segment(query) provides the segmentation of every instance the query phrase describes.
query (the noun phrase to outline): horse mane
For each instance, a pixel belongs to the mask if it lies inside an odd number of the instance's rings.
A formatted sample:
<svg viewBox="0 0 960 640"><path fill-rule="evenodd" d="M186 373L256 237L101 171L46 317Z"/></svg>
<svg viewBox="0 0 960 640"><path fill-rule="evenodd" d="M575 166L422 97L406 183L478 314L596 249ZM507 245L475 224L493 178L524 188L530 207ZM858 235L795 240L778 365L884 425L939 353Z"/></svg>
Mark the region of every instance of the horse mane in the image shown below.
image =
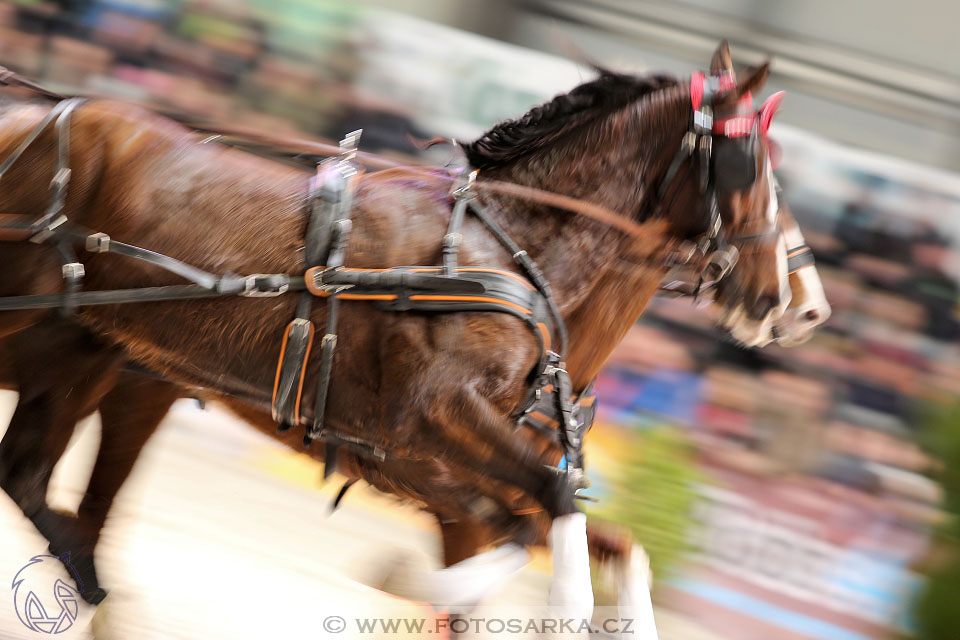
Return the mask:
<svg viewBox="0 0 960 640"><path fill-rule="evenodd" d="M614 72L596 67L600 77L578 86L569 92L557 96L545 104L535 107L518 119L501 122L473 142L462 146L471 167L482 169L503 165L542 148L564 133L591 120L607 115L643 97L667 87L676 86L678 81L671 76L655 75L640 77Z"/></svg>

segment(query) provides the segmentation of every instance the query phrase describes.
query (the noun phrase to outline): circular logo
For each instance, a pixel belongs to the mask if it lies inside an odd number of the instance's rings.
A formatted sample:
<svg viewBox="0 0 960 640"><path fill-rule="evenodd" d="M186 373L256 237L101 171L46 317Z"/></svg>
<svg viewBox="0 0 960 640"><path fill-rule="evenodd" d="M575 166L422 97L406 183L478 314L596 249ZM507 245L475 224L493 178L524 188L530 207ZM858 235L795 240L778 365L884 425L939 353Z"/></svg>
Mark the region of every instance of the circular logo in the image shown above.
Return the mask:
<svg viewBox="0 0 960 640"><path fill-rule="evenodd" d="M69 562L69 553L62 558L48 555L32 557L28 564L19 570L13 580L12 586L15 608L18 617L25 626L35 632L46 634L59 634L71 628L77 618L80 595L76 588L59 578L52 578L44 565L57 564L57 571L62 563L80 584L76 571Z"/></svg>
<svg viewBox="0 0 960 640"><path fill-rule="evenodd" d="M346 622L344 618L340 616L328 616L323 621L322 626L325 631L336 634L344 631L346 627Z"/></svg>

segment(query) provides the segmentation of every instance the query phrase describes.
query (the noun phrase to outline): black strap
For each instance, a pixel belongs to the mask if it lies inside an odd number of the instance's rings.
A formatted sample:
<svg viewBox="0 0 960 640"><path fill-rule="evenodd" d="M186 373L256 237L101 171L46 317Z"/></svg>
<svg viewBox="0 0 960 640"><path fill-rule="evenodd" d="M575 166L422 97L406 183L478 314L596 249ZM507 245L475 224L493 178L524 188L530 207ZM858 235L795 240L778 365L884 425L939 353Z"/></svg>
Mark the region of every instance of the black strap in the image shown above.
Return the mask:
<svg viewBox="0 0 960 640"><path fill-rule="evenodd" d="M339 285L333 285L328 296L326 332L321 342L321 358L315 400L313 421L304 437L304 444L308 445L322 435L334 354L338 340L337 327L340 300L337 294L345 288ZM327 261L328 269L336 270L342 268L351 225L349 217L335 221L331 248ZM349 216L349 211L342 211L343 216Z"/></svg>
<svg viewBox="0 0 960 640"><path fill-rule="evenodd" d="M345 496L347 492L357 481L356 479L351 479L346 481L339 491L332 504L331 510L336 510L342 501Z"/></svg>
<svg viewBox="0 0 960 640"><path fill-rule="evenodd" d="M281 359L279 363L272 406L273 416L278 423L278 431L285 431L300 422L300 401L304 382L305 366L311 349L314 336L314 327L310 318L314 297L306 290L299 299L295 317L288 326L285 335ZM330 162L318 165L316 182L310 193L310 213L305 234L304 260L308 269L323 263L330 251L332 227L345 196L346 186L342 173L331 169Z"/></svg>
<svg viewBox="0 0 960 640"><path fill-rule="evenodd" d="M469 203L475 196L473 185L476 179L477 171L470 171L453 192L455 203L452 210L447 232L443 239L443 260L444 276L455 276L455 270L457 266L457 258L462 236L460 229Z"/></svg>
<svg viewBox="0 0 960 640"><path fill-rule="evenodd" d="M316 288L332 287L353 288L367 290L389 290L394 289L481 294L485 292L486 288L482 281L437 274L421 273L398 269L380 271L370 270L328 269L315 273L314 280Z"/></svg>
<svg viewBox="0 0 960 640"><path fill-rule="evenodd" d="M305 233L304 259L307 270L328 263L337 243L337 222L346 217L349 224L349 212L352 206L352 192L348 183L355 171L350 161L355 153L357 141L362 131L349 133L341 143L340 158L328 160L319 164L310 195L310 212ZM300 402L307 362L314 338L314 327L310 319L314 296L306 290L299 299L295 318L287 328L281 359L278 368L272 405L274 417L279 423L278 430L283 431L300 422ZM336 321L337 303L334 299L328 308L328 317ZM318 387L317 394L325 397L327 389ZM329 340L325 337L322 343L325 354Z"/></svg>
<svg viewBox="0 0 960 640"><path fill-rule="evenodd" d="M32 295L0 297L0 311L47 309L58 308L69 302L77 307L130 303L136 303L209 298L239 295L238 292L213 290L194 284L126 289ZM271 280L268 287L266 281L261 281L267 288L261 291L255 283L249 291L239 293L254 297L261 295L268 296L277 294L276 280ZM289 291L300 291L305 289L305 283L299 278L291 280L287 275L278 275L269 277L286 281L284 285Z"/></svg>
<svg viewBox="0 0 960 640"><path fill-rule="evenodd" d="M341 156L322 165L324 171L317 176L324 178L320 186L320 201L323 206L324 215L313 221L317 224L325 226L328 231L317 231L318 237L329 238L327 246L314 248L311 257L321 262L313 266L326 265L326 271L336 272L342 269L352 227L351 214L355 169L351 162L356 152L356 145L363 130L357 130L347 135L341 142ZM322 286L328 293L327 324L321 343L320 366L315 395L313 421L307 427L303 440L305 447L323 435L327 400L336 345L338 340L337 325L340 301L337 294L352 285L326 284ZM328 454L328 464L335 466L336 446Z"/></svg>
<svg viewBox="0 0 960 640"><path fill-rule="evenodd" d="M787 267L788 274L792 274L804 267L815 264L815 260L813 252L810 247L804 244L797 247L792 248L788 250Z"/></svg>
<svg viewBox="0 0 960 640"><path fill-rule="evenodd" d="M574 406L571 400L572 390L569 374L563 368L555 367L552 372L555 389L554 397L556 402L559 423L558 430L567 465L567 472L571 486L575 489L587 486L584 471L584 461L582 447L584 425L574 417Z"/></svg>
<svg viewBox="0 0 960 640"><path fill-rule="evenodd" d="M39 219L35 225L37 232L31 239L32 242L39 243L46 241L66 219L62 214L71 175L69 164L70 134L69 128L72 112L84 100L80 98L72 98L59 103L57 107L63 106L56 118L55 129L58 147L56 171L51 182L51 200L47 210L43 217Z"/></svg>
<svg viewBox="0 0 960 640"><path fill-rule="evenodd" d="M484 206L475 199L469 202L470 209L473 213L506 249L538 290L544 297L552 319L557 336L554 351L562 358L565 353L568 337L565 324L557 306L549 283L533 259L528 255L526 251L520 248L493 219Z"/></svg>

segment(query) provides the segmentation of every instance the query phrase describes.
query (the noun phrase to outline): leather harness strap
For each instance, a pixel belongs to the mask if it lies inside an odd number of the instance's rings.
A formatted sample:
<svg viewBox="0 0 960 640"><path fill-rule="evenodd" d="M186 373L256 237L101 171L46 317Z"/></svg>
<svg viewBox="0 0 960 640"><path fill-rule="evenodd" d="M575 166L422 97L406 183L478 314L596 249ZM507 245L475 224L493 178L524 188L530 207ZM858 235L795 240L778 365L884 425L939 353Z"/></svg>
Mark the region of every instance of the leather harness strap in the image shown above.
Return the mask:
<svg viewBox="0 0 960 640"><path fill-rule="evenodd" d="M340 158L319 164L310 191L310 213L305 234L304 260L308 270L325 262L332 252L332 246L335 242L334 234L340 220L349 220L351 179L355 173L349 164L362 131L358 130L348 135L341 143ZM316 331L310 317L314 298L304 284L304 292L299 299L296 315L285 331L275 379L272 406L273 417L279 424L278 431L285 431L300 422L300 408L307 363ZM328 335L330 320L336 321L336 303L332 302L328 310ZM318 384L318 396L326 390ZM323 352L323 358L329 357Z"/></svg>
<svg viewBox="0 0 960 640"><path fill-rule="evenodd" d="M324 420L337 336L339 300L365 300L389 310L433 312L490 311L512 314L525 322L540 343L541 360L530 376L530 394L515 415L519 423L538 428L555 421L572 489L584 487L582 437L592 422L594 407L589 385L576 400L562 359L569 338L546 278L533 260L504 231L475 196L476 173L462 166L461 181L452 193L453 209L443 244L443 265L370 270L346 268L344 261L351 226L350 209L357 174L352 164L359 130L341 142L340 158L321 163L310 196L311 209L305 233L305 275L267 274L217 276L161 254L116 241L70 224L62 213L69 181L69 121L80 99L67 99L56 105L0 166L0 178L52 122L55 126L59 149L48 209L39 220L13 214L0 214L0 240L27 240L52 243L61 255L65 282L64 293L0 298L0 310L56 308L72 309L76 306L228 296L272 296L301 290L296 316L284 332L271 403L281 430L302 421L300 409L305 373L315 333L309 314L315 297L327 298L327 324L320 348L321 356L313 418L304 437L305 445L322 436L327 444L327 474L335 467L337 451L345 445L382 460L386 454L380 447L326 428ZM700 191L708 195L709 223L705 238L717 248L720 223L712 179L712 84L700 78L699 92L692 82L693 122L658 191L663 199L684 161L690 162L683 181L699 167ZM192 284L109 291L78 291L84 268L73 252L74 245L96 253L111 252L144 261L187 279ZM473 213L508 252L524 275L495 269L457 266L462 223L467 212ZM736 255L723 256L720 277L732 268ZM808 250L793 254L796 269L806 265Z"/></svg>
<svg viewBox="0 0 960 640"><path fill-rule="evenodd" d="M808 245L804 244L788 250L787 261L788 274L792 275L801 269L815 264L815 260L813 252Z"/></svg>

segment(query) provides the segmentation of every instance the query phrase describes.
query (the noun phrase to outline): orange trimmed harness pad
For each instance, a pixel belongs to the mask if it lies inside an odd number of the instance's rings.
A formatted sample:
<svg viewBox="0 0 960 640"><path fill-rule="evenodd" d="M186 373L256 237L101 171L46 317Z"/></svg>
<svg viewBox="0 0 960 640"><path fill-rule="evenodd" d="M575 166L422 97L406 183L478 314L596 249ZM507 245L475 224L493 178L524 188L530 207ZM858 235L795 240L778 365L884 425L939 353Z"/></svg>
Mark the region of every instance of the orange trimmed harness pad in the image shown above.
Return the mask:
<svg viewBox="0 0 960 640"><path fill-rule="evenodd" d="M316 296L325 298L335 294L341 300L368 301L385 310L440 313L447 312L482 311L507 313L525 321L540 344L541 359L545 359L551 346L554 323L543 295L525 278L514 272L488 268L458 267L452 276L445 276L441 267L414 266L379 269L330 268L319 266L308 270L304 277L308 291Z"/></svg>
<svg viewBox="0 0 960 640"><path fill-rule="evenodd" d="M287 330L278 365L273 406L282 430L300 422L299 405L312 332L310 318L311 299L321 298L326 302L327 316L319 350L320 356L312 421L307 423L304 446L321 437L325 441L326 474L336 467L337 449L350 447L382 459L387 452L327 427L325 419L337 334L339 304L365 302L387 311L426 314L465 312L492 312L509 314L523 321L538 341L540 357L527 378L527 396L514 411L513 418L521 425L525 416L536 408L539 415L557 415L554 437L562 446L571 491L585 486L581 440L593 416L592 403L573 403L569 376L562 363L568 336L547 279L531 257L498 225L491 213L479 202L472 188L478 172L460 167L461 183L451 192L452 206L447 232L443 237L441 265L376 268L349 268L345 263L352 223L350 217L355 175L350 161L359 132L352 133L342 143L340 159L321 164L311 188L311 212L305 239L305 260L307 267L301 286L306 288L298 305L296 318ZM520 273L483 266L460 266L457 261L462 234L459 227L468 212L478 219L512 257Z"/></svg>

